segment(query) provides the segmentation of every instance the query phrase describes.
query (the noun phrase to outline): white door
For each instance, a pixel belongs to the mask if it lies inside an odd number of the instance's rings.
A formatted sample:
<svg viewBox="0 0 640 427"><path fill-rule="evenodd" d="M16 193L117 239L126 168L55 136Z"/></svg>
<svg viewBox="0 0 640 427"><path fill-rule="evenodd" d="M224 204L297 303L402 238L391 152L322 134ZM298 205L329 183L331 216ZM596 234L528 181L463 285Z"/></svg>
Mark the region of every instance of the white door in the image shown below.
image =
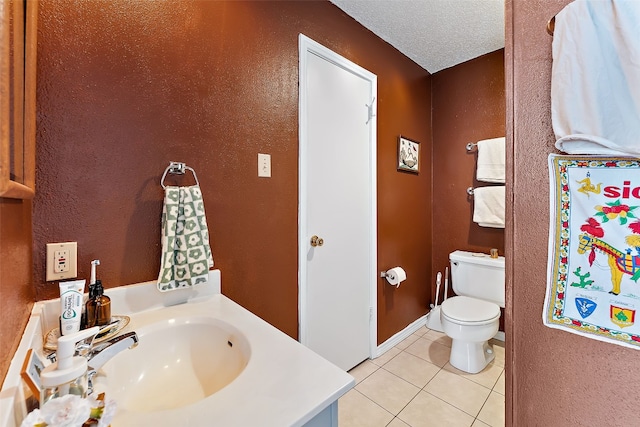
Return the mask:
<svg viewBox="0 0 640 427"><path fill-rule="evenodd" d="M344 370L348 370L370 356L376 343L375 289L376 281L376 221L375 118L376 76L302 35L300 39L300 100L299 229L300 339L302 343ZM318 236L317 242L311 243L313 236Z"/></svg>

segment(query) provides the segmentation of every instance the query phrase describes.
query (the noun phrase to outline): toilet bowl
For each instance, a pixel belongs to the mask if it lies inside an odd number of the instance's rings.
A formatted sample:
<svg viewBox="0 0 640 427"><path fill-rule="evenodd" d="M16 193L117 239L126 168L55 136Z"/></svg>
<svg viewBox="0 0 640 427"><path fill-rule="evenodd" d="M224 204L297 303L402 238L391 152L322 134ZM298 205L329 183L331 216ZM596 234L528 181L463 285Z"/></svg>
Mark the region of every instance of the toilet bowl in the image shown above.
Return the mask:
<svg viewBox="0 0 640 427"><path fill-rule="evenodd" d="M440 306L440 320L444 333L452 339L450 364L460 370L474 374L483 370L495 357L492 346L488 342L499 330L500 307L504 307L504 257L492 258L486 254L461 251L456 251L450 254L452 287L456 295L445 300Z"/></svg>
<svg viewBox="0 0 640 427"><path fill-rule="evenodd" d="M488 342L499 330L500 307L493 303L466 296L455 296L448 299L441 304L440 317L444 333L452 339L452 343L450 359L450 364L456 368L469 373L477 373L483 370L495 357L492 347Z"/></svg>

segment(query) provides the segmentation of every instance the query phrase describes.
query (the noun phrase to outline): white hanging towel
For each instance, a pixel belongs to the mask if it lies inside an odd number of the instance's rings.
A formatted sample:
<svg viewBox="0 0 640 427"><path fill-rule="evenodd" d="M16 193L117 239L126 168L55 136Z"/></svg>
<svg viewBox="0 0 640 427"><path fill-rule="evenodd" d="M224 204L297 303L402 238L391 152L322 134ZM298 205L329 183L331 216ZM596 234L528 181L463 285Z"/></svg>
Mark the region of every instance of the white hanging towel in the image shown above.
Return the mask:
<svg viewBox="0 0 640 427"><path fill-rule="evenodd" d="M477 161L476 180L481 181L495 183L505 183L505 137L501 137L492 139L482 140L477 142L478 155Z"/></svg>
<svg viewBox="0 0 640 427"><path fill-rule="evenodd" d="M501 228L505 228L505 186L489 186L483 187L475 188L473 193L474 203L474 208L473 221L482 227Z"/></svg>
<svg viewBox="0 0 640 427"><path fill-rule="evenodd" d="M552 124L557 141L555 147L568 154L600 154L640 156L640 0L575 0L556 15L553 39L553 59L551 89L552 113Z"/></svg>

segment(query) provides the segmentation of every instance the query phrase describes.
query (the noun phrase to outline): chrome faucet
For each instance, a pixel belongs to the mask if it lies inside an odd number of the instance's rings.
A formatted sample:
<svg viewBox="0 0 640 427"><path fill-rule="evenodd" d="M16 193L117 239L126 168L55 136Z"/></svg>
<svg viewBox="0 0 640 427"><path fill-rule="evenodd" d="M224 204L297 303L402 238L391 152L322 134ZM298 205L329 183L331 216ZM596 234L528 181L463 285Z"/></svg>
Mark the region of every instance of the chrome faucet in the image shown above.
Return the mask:
<svg viewBox="0 0 640 427"><path fill-rule="evenodd" d="M87 394L91 394L93 390L93 378L101 367L113 357L117 354L126 349L131 349L137 347L139 339L136 332L129 332L98 344L93 344L93 339L97 336L101 335L101 332L92 337L92 338L79 343L76 347L76 355L85 356L88 360L88 369L87 373L88 381L88 387ZM55 351L45 357L52 363L56 362L57 354Z"/></svg>
<svg viewBox="0 0 640 427"><path fill-rule="evenodd" d="M88 359L87 386L87 395L93 394L93 379L102 366L112 358L123 350L135 348L138 344L138 337L136 332L130 332L95 345L91 344L89 350L85 355Z"/></svg>
<svg viewBox="0 0 640 427"><path fill-rule="evenodd" d="M131 349L137 346L138 342L138 337L136 332L130 332L98 344L92 345L87 354L89 370L97 371L108 361L117 354L126 349Z"/></svg>

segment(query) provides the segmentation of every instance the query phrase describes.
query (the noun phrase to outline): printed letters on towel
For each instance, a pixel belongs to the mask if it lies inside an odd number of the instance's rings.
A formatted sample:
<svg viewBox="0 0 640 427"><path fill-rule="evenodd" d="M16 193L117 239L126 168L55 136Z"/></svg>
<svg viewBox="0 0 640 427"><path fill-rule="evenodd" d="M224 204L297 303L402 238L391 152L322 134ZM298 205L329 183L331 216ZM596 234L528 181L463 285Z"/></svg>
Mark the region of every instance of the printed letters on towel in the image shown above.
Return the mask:
<svg viewBox="0 0 640 427"><path fill-rule="evenodd" d="M543 315L545 325L600 340L640 349L640 325L636 318L640 302L640 159L549 155L551 212L547 290Z"/></svg>

